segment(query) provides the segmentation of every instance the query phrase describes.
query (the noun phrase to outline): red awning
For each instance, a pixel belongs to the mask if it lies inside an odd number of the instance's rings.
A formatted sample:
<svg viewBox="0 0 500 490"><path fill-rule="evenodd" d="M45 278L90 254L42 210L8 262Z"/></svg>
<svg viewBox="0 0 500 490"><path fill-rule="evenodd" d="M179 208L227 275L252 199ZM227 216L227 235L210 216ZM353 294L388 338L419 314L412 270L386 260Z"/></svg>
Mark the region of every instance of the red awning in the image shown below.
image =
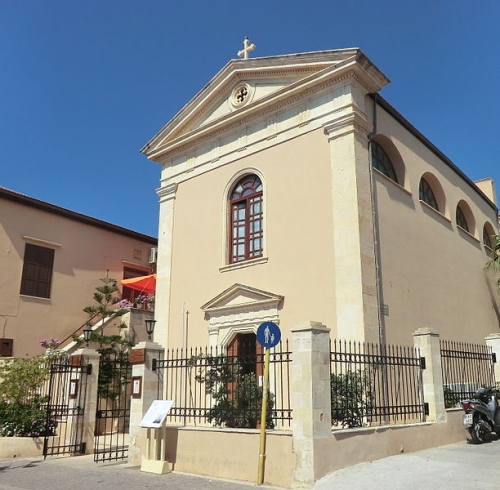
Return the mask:
<svg viewBox="0 0 500 490"><path fill-rule="evenodd" d="M130 288L136 290L140 291L144 293L154 293L156 286L156 274L152 274L150 275L137 277L126 279L121 280L121 284Z"/></svg>

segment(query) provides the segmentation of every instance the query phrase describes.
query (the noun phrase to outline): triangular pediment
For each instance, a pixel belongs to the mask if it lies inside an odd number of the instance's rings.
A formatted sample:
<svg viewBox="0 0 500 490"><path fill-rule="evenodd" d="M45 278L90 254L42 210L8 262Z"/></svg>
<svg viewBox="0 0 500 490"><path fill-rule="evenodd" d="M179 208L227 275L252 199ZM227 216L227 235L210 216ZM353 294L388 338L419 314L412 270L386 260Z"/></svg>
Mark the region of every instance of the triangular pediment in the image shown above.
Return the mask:
<svg viewBox="0 0 500 490"><path fill-rule="evenodd" d="M384 75L371 63L359 49L351 48L271 57L236 60L232 60L157 134L141 151L149 157L153 159L173 148L192 143L195 138L217 133L241 119L245 119L259 112L265 111L287 98L296 97L305 89L342 75L342 70L354 70L359 72L359 79L365 83L367 92L377 91L388 82Z"/></svg>
<svg viewBox="0 0 500 490"><path fill-rule="evenodd" d="M279 295L251 287L240 284L234 284L201 307L203 311L210 313L234 310L240 310L248 308L255 308L256 306L273 305L278 306L284 298Z"/></svg>

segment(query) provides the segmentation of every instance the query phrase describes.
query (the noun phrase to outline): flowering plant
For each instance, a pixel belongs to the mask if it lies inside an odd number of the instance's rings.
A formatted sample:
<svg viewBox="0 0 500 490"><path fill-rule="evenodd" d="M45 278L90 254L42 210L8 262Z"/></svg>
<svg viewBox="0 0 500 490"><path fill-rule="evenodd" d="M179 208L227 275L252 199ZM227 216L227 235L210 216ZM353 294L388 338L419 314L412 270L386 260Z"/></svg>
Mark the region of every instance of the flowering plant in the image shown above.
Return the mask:
<svg viewBox="0 0 500 490"><path fill-rule="evenodd" d="M142 293L134 299L134 303L137 305L140 305L148 301L148 295L144 293Z"/></svg>
<svg viewBox="0 0 500 490"><path fill-rule="evenodd" d="M134 306L134 303L133 303L126 299L121 299L117 304L117 305L119 309L130 308Z"/></svg>
<svg viewBox="0 0 500 490"><path fill-rule="evenodd" d="M59 340L55 338L51 337L50 340L46 340L46 339L39 340L40 345L44 348L49 349L57 349L57 348L60 344Z"/></svg>

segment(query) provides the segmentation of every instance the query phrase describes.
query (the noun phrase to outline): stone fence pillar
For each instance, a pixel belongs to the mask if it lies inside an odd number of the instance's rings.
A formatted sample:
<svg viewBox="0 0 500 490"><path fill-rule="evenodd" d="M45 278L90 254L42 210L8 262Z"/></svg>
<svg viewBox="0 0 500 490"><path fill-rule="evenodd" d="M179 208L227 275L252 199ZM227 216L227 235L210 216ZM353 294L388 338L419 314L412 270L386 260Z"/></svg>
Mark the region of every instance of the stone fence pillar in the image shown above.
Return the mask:
<svg viewBox="0 0 500 490"><path fill-rule="evenodd" d="M292 423L294 452L296 456L295 469L292 478L292 487L297 488L311 488L317 478L316 463L317 453L316 440L331 437L331 400L330 377L330 354L329 329L321 323L308 321L297 325L292 331L293 352L291 381L293 419Z"/></svg>
<svg viewBox="0 0 500 490"><path fill-rule="evenodd" d="M154 400L162 397L163 384L159 387L159 371L152 371L152 362L154 358L159 359L163 358L164 348L155 342L149 341L143 341L136 345L131 351L130 360L132 364L132 394L130 418L130 427L129 431L130 437L128 463L134 465L141 465L142 454L146 446L146 429L140 428L140 422Z"/></svg>
<svg viewBox="0 0 500 490"><path fill-rule="evenodd" d="M70 382L74 382L80 385L77 389L82 393L85 393L85 405L83 408L83 418L81 422L83 426L81 441L85 444L85 454L90 454L94 452L94 444L98 391L98 383L100 354L92 348L84 347L76 351L69 359L70 366L82 366L82 368L91 364L90 374L73 374ZM80 396L69 400L69 410L79 410L75 405L80 402ZM67 429L67 433L74 437L78 429L76 425ZM74 440L66 443L69 444L74 444Z"/></svg>
<svg viewBox="0 0 500 490"><path fill-rule="evenodd" d="M414 346L420 350L420 356L425 358L425 368L423 371L423 379L424 399L429 408L429 413L427 420L431 422L442 422L446 421L446 413L444 399L443 379L442 374L441 358L440 341L438 333L429 328L420 328L413 333L414 342Z"/></svg>
<svg viewBox="0 0 500 490"><path fill-rule="evenodd" d="M486 345L492 349L492 353L495 354L496 360L494 364L494 373L497 384L500 382L500 334L496 333L488 335L485 339Z"/></svg>

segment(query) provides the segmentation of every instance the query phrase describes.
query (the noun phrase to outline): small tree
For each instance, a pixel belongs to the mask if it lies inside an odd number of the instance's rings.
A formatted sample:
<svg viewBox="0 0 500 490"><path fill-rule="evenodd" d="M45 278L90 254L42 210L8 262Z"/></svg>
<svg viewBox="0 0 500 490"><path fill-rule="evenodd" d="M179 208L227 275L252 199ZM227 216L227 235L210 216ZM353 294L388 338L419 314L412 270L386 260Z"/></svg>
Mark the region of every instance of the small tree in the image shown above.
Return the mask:
<svg viewBox="0 0 500 490"><path fill-rule="evenodd" d="M117 294L119 290L117 286L117 281L107 276L99 280L104 284L96 287L93 296L93 298L97 305L87 306L82 310L90 316L85 325L93 326L92 325L109 318L118 318L124 315L128 310L124 308L117 308L114 306L122 300ZM127 327L122 321L118 326L121 328Z"/></svg>
<svg viewBox="0 0 500 490"><path fill-rule="evenodd" d="M119 335L104 335L104 320L119 318L127 312L128 308L120 308L121 299L118 294L119 290L115 279L107 277L99 279L103 284L95 288L93 299L97 304L86 307L82 310L90 316L85 325L92 326L102 321L102 333L93 332L90 339L91 343L98 344L97 351L101 354L98 384L98 396L114 401L123 393L130 382L130 371L127 367L129 356L129 347L133 344L130 340ZM84 342L76 335L72 338L78 343ZM117 364L124 365L123 369L113 369ZM125 328L126 324L120 321L118 328Z"/></svg>
<svg viewBox="0 0 500 490"><path fill-rule="evenodd" d="M500 273L500 235L493 235L492 252L492 256L490 260L485 263L485 269L492 270L496 273ZM497 280L497 286L500 292L500 277Z"/></svg>

